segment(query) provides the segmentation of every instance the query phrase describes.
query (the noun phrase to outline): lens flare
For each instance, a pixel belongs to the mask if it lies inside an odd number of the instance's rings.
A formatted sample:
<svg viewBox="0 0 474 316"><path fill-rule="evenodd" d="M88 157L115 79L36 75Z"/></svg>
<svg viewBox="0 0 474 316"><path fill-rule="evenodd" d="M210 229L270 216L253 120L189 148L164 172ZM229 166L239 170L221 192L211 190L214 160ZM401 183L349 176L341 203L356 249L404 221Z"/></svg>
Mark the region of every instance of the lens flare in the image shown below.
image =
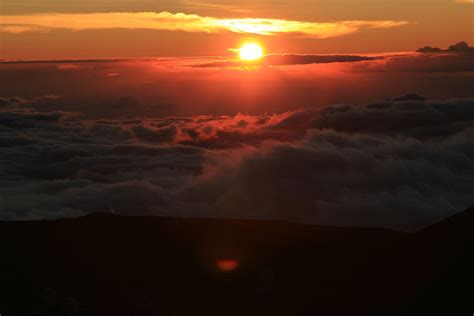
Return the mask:
<svg viewBox="0 0 474 316"><path fill-rule="evenodd" d="M238 268L239 264L240 263L236 260L232 259L221 259L216 262L216 265L218 269L224 272L229 272L234 270Z"/></svg>

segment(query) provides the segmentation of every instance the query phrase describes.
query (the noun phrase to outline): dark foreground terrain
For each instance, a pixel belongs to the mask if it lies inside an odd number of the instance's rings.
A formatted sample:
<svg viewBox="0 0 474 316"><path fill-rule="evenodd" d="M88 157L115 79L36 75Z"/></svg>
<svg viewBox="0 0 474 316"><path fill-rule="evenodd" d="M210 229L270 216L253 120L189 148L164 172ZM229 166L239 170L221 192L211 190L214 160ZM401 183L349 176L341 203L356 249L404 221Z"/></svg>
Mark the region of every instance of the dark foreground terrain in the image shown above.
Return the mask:
<svg viewBox="0 0 474 316"><path fill-rule="evenodd" d="M279 222L128 217L100 214L69 220L0 223L0 312L2 316L21 315L307 315L474 315L474 209L470 209L418 233L400 233L379 229L320 227Z"/></svg>

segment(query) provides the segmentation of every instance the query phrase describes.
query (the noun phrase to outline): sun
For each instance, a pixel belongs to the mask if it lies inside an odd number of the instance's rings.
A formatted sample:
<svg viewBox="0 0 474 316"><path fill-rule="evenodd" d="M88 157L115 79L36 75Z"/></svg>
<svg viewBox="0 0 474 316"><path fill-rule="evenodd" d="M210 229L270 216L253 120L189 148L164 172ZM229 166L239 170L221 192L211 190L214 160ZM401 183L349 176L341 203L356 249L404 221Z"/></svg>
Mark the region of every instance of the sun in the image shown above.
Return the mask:
<svg viewBox="0 0 474 316"><path fill-rule="evenodd" d="M238 51L239 51L239 56L241 60L250 61L256 60L262 58L263 56L263 49L258 44L254 43L247 43L242 46Z"/></svg>

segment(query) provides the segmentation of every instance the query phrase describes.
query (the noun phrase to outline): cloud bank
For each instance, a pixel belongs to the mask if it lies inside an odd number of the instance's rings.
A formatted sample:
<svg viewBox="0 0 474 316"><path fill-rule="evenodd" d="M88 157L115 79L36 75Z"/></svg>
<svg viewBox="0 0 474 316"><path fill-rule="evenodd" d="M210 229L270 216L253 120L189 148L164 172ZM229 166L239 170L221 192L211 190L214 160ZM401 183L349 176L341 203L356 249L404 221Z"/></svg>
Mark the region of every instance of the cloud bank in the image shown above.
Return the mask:
<svg viewBox="0 0 474 316"><path fill-rule="evenodd" d="M457 43L450 46L446 49L444 50L440 48L428 46L421 48L418 49L417 52L422 53L450 53L463 54L467 54L474 55L474 47L470 47L468 43L467 43L463 41L458 43Z"/></svg>
<svg viewBox="0 0 474 316"><path fill-rule="evenodd" d="M194 67L242 67L255 65L256 66L274 66L297 65L319 64L349 62L355 62L376 60L382 58L364 56L350 55L307 55L287 54L282 55L266 55L263 59L252 62L253 61L222 61L208 62L194 65Z"/></svg>
<svg viewBox="0 0 474 316"><path fill-rule="evenodd" d="M62 218L97 212L113 212L125 215L167 215L174 216L282 219L324 225L374 226L405 230L415 230L474 205L474 99L455 99L444 101L431 101L414 94L404 96L362 106L336 105L293 111L271 115L195 116L124 120L80 120L73 114L62 112L40 112L16 107L4 107L0 114L0 219Z"/></svg>
<svg viewBox="0 0 474 316"><path fill-rule="evenodd" d="M19 103L3 101L4 106L11 103L23 108L32 108L44 112L58 110L83 113L85 119L111 119L143 117L192 116L204 114L227 115L243 112L248 114L279 113L309 107L315 107L349 102L360 105L379 99L404 94L408 91L416 91L433 99L464 98L473 97L472 90L474 83L474 60L471 54L422 54L414 53L394 56L384 56L378 59L368 56L344 56L288 55L276 56L265 63L270 66L254 66L216 58L188 59L106 60L0 63L0 96L17 97L23 100ZM204 67L190 67L204 64Z"/></svg>
<svg viewBox="0 0 474 316"><path fill-rule="evenodd" d="M121 12L99 13L52 13L21 15L2 15L0 21L0 31L12 33L18 33L38 31L44 31L52 29L67 29L77 31L95 29L145 29L192 32L215 33L224 31L262 35L272 35L293 33L308 37L319 38L328 38L351 34L363 29L382 28L391 28L406 25L408 21L393 21L389 20L375 21L345 21L317 23L319 22L294 21L281 19L253 18L225 19L210 17L205 17L194 14L164 12Z"/></svg>

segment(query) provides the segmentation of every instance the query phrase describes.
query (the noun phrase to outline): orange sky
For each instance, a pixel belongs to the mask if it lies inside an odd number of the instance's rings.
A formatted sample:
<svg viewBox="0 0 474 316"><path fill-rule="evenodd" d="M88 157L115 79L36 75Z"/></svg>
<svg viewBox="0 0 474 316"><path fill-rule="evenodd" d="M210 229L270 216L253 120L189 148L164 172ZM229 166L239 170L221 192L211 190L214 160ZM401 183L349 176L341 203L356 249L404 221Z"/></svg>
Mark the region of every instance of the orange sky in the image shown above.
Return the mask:
<svg viewBox="0 0 474 316"><path fill-rule="evenodd" d="M367 53L401 51L411 51L419 47L428 45L444 47L461 40L474 42L474 1L438 0L390 0L386 1L372 0L294 0L290 2L265 0L255 1L216 1L170 0L166 1L138 0L93 1L89 0L62 1L58 0L31 0L26 3L19 0L3 0L1 4L0 29L0 59L122 58L127 57L231 55L230 50L249 38L262 42L268 53Z"/></svg>

